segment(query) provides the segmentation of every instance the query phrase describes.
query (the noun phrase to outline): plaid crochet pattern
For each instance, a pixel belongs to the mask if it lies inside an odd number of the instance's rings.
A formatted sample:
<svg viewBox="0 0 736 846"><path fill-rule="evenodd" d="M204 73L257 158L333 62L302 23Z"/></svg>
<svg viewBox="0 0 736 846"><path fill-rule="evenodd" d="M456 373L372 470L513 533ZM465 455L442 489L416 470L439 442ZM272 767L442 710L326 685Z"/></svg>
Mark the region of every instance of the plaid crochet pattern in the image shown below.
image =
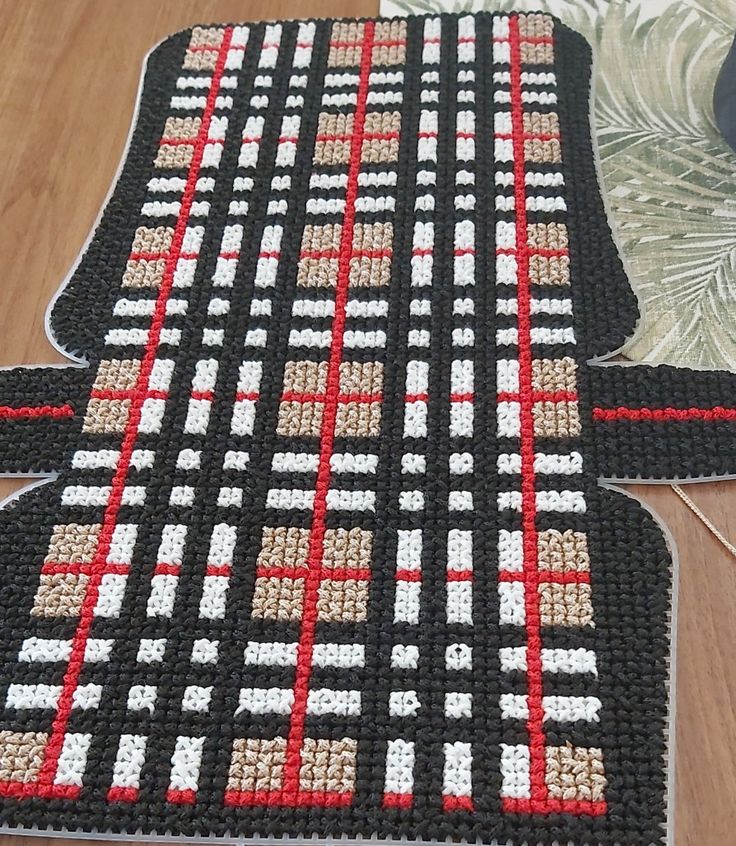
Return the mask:
<svg viewBox="0 0 736 846"><path fill-rule="evenodd" d="M671 557L659 528L640 504L598 483L600 478L709 476L736 472L735 375L590 363L630 336L639 314L610 234L598 188L588 122L590 50L582 38L545 14L477 14L387 20L319 21L197 27L168 38L149 58L137 122L121 177L82 261L55 303L50 323L59 342L88 365L0 371L0 470L59 473L0 512L0 659L0 819L6 827L185 835L365 837L648 846L662 841L665 826Z"/></svg>

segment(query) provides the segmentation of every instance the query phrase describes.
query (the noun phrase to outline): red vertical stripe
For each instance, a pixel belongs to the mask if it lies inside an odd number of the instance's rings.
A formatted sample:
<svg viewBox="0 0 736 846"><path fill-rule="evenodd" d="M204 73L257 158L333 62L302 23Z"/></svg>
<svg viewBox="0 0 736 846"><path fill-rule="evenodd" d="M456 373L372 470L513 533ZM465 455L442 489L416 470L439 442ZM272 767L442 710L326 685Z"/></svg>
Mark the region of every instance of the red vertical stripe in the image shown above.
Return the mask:
<svg viewBox="0 0 736 846"><path fill-rule="evenodd" d="M525 620L527 640L527 691L528 713L527 729L529 738L531 797L532 801L546 800L548 793L545 778L545 735L543 725L541 643L538 585L537 538L534 460L534 440L529 263L527 237L524 139L521 76L520 40L517 16L511 16L509 20L511 109L512 119L516 232L520 425L520 434L523 554L523 570L525 578Z"/></svg>
<svg viewBox="0 0 736 846"><path fill-rule="evenodd" d="M72 643L71 654L43 762L37 783L39 792L48 792L53 783L82 666L87 642L93 621L93 613L98 597L100 585L115 528L138 431L142 408L148 389L150 375L155 361L175 272L190 214L210 125L232 35L232 28L226 28L224 34L195 145L194 152L181 202L181 207L158 296L121 446L120 455L111 486L110 497L104 513L98 545L91 568L90 578L80 612L79 621Z"/></svg>
<svg viewBox="0 0 736 846"><path fill-rule="evenodd" d="M294 700L290 720L283 780L283 794L296 797L299 791L299 776L301 765L301 754L304 738L307 701L312 665L317 613L317 604L321 575L327 507L326 502L331 476L331 467L339 393L339 370L342 359L343 341L349 285L350 261L352 257L355 211L363 141L367 98L375 24L368 20L364 26L359 83L351 144L344 217L342 226L331 345L320 439L320 453L316 484L308 558L309 573L305 579L301 629L297 652L294 688Z"/></svg>

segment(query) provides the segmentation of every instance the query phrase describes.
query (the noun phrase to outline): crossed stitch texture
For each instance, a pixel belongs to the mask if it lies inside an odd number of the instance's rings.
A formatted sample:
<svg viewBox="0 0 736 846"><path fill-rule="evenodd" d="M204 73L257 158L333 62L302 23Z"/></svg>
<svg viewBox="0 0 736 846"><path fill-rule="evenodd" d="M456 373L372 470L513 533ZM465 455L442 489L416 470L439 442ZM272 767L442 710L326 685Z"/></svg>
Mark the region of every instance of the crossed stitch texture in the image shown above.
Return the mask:
<svg viewBox="0 0 736 846"><path fill-rule="evenodd" d="M660 531L641 505L598 484L600 478L677 478L734 473L734 375L673 369L590 365L632 334L639 313L611 238L597 184L588 121L590 51L583 39L549 16L484 14L387 20L298 22L193 28L167 39L149 57L137 122L124 168L94 238L51 313L57 341L89 362L83 367L16 369L0 372L0 470L13 473L58 472L58 478L25 494L2 511L0 792L4 825L118 833L346 835L648 845L664 837L671 557Z"/></svg>

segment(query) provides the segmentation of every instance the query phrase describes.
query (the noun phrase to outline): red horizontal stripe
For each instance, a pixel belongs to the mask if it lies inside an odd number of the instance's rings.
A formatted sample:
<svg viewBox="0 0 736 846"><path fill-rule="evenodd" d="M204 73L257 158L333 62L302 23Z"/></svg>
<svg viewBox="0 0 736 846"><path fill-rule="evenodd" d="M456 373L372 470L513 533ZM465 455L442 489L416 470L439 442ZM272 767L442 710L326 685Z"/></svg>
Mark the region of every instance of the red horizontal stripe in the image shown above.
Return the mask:
<svg viewBox="0 0 736 846"><path fill-rule="evenodd" d="M246 401L244 400L256 401L260 398L260 394L257 392L236 392L236 401Z"/></svg>
<svg viewBox="0 0 736 846"><path fill-rule="evenodd" d="M535 583L578 584L590 584L590 573L586 571L561 571L540 570L535 573L530 581ZM525 572L505 571L499 571L499 582L525 582L527 578Z"/></svg>
<svg viewBox="0 0 736 846"><path fill-rule="evenodd" d="M422 582L422 574L420 570L397 569L395 573L395 581L416 582Z"/></svg>
<svg viewBox="0 0 736 846"><path fill-rule="evenodd" d="M685 421L693 420L714 421L725 421L736 420L736 408L717 406L710 408L704 408L692 407L683 409L670 407L659 408L639 407L619 407L608 409L597 407L593 408L593 419L600 421L622 420L635 421L649 420L659 422L670 420Z"/></svg>
<svg viewBox="0 0 736 846"><path fill-rule="evenodd" d="M372 42L372 47L387 46L401 46L406 44L406 39L393 39L391 40L376 40ZM347 48L353 48L357 49L361 47L361 41L341 41L330 41L330 47Z"/></svg>
<svg viewBox="0 0 736 846"><path fill-rule="evenodd" d="M578 400L578 394L573 391L534 391L531 395L531 402L572 402ZM497 395L497 402L521 402L520 395L515 392L499 392Z"/></svg>
<svg viewBox="0 0 736 846"><path fill-rule="evenodd" d="M148 261L159 260L164 260L169 258L169 253L167 252L152 253L140 252L131 252L128 257L128 261L139 261L144 260ZM187 260L198 259L199 255L198 253L187 253L181 252L176 259L183 259Z"/></svg>
<svg viewBox="0 0 736 846"><path fill-rule="evenodd" d="M409 793L384 793L382 802L383 808L395 808L408 809L412 807L413 803L413 794Z"/></svg>
<svg viewBox="0 0 736 846"><path fill-rule="evenodd" d="M561 800L548 798L539 800L525 799L503 798L502 802L503 810L508 813L545 814L559 813L580 816L603 816L607 811L606 801L572 800Z"/></svg>
<svg viewBox="0 0 736 846"><path fill-rule="evenodd" d="M201 400L213 402L214 396L213 391L196 391L192 390L190 397L193 400Z"/></svg>
<svg viewBox="0 0 736 846"><path fill-rule="evenodd" d="M473 581L474 575L472 570L457 570L447 569L447 582Z"/></svg>
<svg viewBox="0 0 736 846"><path fill-rule="evenodd" d="M107 797L108 802L135 802L138 800L139 792L138 788L132 787L112 787L108 790Z"/></svg>
<svg viewBox="0 0 736 846"><path fill-rule="evenodd" d="M191 46L187 48L188 52L199 52L203 51L212 52L216 52L220 50L220 45L215 46L213 45L199 45L195 46ZM230 44L228 46L228 50L246 52L246 45ZM279 46L277 45L269 45L263 44L262 47L265 48L268 46Z"/></svg>
<svg viewBox="0 0 736 846"><path fill-rule="evenodd" d="M332 807L345 806L351 804L353 797L353 792L319 791L245 791L227 790L224 794L224 805L229 806L259 806L304 807L309 806Z"/></svg>
<svg viewBox="0 0 736 846"><path fill-rule="evenodd" d="M24 406L20 407L0 406L0 418L15 419L29 419L42 417L61 418L74 416L74 410L70 405L66 404L61 406L53 406L49 405L39 406Z"/></svg>
<svg viewBox="0 0 736 846"><path fill-rule="evenodd" d="M444 795L442 798L443 811L447 812L464 811L473 812L474 808L472 797L468 796L462 796Z"/></svg>
<svg viewBox="0 0 736 846"><path fill-rule="evenodd" d="M529 246L528 249L528 254L529 258L536 256L549 257L561 257L568 256L569 252L566 248L562 249L550 249L534 247ZM499 247L495 249L496 255L516 255L516 247L506 248Z"/></svg>
<svg viewBox="0 0 736 846"><path fill-rule="evenodd" d="M194 147L197 141L196 137L192 139L176 138L162 137L159 142L160 146L166 145L171 146L179 146L184 145Z"/></svg>
<svg viewBox="0 0 736 846"><path fill-rule="evenodd" d="M382 402L383 398L382 393L362 394L357 393L353 394L337 394L337 403L365 403ZM313 402L322 403L326 402L326 398L325 394L311 393L291 392L287 391L282 394L281 400L295 402Z"/></svg>
<svg viewBox="0 0 736 846"><path fill-rule="evenodd" d="M21 782L13 780L0 781L0 797L27 798L33 797L67 799L77 799L81 792L81 787L74 785L59 785L53 784L47 785L37 782Z"/></svg>
<svg viewBox="0 0 736 846"><path fill-rule="evenodd" d="M41 573L45 575L62 574L79 575L92 573L92 563L70 562L47 562L42 565ZM128 575L129 571L129 565L125 564L106 564L102 572L106 574Z"/></svg>
<svg viewBox="0 0 736 846"><path fill-rule="evenodd" d="M141 394L137 389L123 390L93 389L90 392L90 398L97 399L111 400L115 401L119 400L140 398ZM168 399L168 392L162 391L149 390L145 392L144 399Z"/></svg>
<svg viewBox="0 0 736 846"><path fill-rule="evenodd" d="M405 394L404 399L405 403L420 402L428 402L429 396L427 393L422 393L418 394Z"/></svg>
<svg viewBox="0 0 736 846"><path fill-rule="evenodd" d="M205 573L206 576L220 576L229 578L232 574L232 569L230 564L222 565L216 565L208 564Z"/></svg>
<svg viewBox="0 0 736 846"><path fill-rule="evenodd" d="M540 140L544 141L551 140L558 140L560 137L559 133L541 133L537 134L533 133L523 133L523 140ZM510 133L494 133L494 138L502 140L511 140L514 136Z"/></svg>
<svg viewBox="0 0 736 846"><path fill-rule="evenodd" d="M181 570L181 565L170 563L161 562L156 564L154 571L154 575L169 575L179 577Z"/></svg>
<svg viewBox="0 0 736 846"><path fill-rule="evenodd" d="M546 36L521 36L519 39L518 45L540 43L553 43L553 38ZM493 43L506 43L510 39L501 37L493 37Z"/></svg>
<svg viewBox="0 0 736 846"><path fill-rule="evenodd" d="M474 402L474 393L452 393L450 396L450 402Z"/></svg>
<svg viewBox="0 0 736 846"><path fill-rule="evenodd" d="M316 571L311 570L307 567L294 567L262 566L257 568L257 577L264 578L279 578L304 579L311 573L317 572L316 578L322 581L328 579L334 581L354 580L359 581L369 581L372 575L370 569L364 568L327 568L323 567Z"/></svg>
<svg viewBox="0 0 736 846"><path fill-rule="evenodd" d="M168 789L166 795L166 801L175 804L189 804L191 805L196 803L197 791L190 789L180 790L172 789Z"/></svg>

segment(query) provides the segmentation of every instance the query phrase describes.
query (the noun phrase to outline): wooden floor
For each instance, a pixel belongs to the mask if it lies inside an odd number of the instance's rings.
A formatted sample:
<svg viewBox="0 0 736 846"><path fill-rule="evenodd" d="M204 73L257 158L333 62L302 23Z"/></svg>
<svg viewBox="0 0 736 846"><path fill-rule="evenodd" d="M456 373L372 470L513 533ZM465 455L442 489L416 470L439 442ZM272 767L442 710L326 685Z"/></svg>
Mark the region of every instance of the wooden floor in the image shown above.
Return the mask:
<svg viewBox="0 0 736 846"><path fill-rule="evenodd" d="M232 3L209 0L7 0L0 0L0 170L0 365L62 362L44 334L44 310L88 235L115 174L128 131L144 55L161 37L193 23L301 16L375 15L378 0L307 0L297 4L283 0L238 0ZM667 486L629 486L627 490L652 507L672 530L679 552L680 588L677 632L675 846L728 846L736 842L736 561L721 547ZM736 484L723 482L689 486L689 492L705 513L736 540ZM0 846L42 844L42 840L0 835ZM0 496L6 496L23 485L21 480L0 480Z"/></svg>

